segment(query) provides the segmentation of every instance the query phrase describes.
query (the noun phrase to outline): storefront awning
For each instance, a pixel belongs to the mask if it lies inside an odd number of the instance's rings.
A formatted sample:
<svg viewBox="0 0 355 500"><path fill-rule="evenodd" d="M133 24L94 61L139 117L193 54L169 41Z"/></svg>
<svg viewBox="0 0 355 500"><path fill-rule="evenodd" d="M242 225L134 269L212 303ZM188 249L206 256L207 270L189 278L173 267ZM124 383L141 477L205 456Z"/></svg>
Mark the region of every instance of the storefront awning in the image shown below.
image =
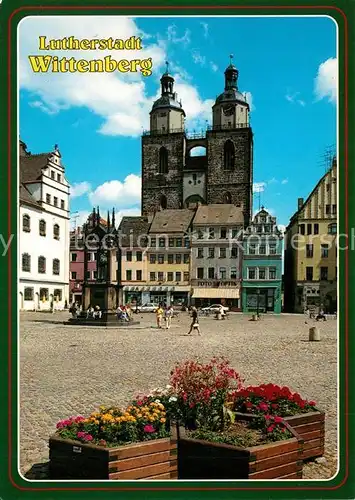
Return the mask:
<svg viewBox="0 0 355 500"><path fill-rule="evenodd" d="M240 299L240 292L239 288L200 288L193 288L192 294L193 298L203 298L220 299L224 298L229 299Z"/></svg>

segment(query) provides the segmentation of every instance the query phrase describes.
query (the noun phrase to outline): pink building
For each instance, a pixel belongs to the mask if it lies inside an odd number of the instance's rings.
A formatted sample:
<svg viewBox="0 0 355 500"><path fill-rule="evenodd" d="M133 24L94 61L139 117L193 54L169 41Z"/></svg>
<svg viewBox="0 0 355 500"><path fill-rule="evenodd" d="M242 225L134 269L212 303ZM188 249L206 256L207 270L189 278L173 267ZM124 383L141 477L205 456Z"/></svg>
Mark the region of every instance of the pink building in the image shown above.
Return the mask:
<svg viewBox="0 0 355 500"><path fill-rule="evenodd" d="M78 227L70 233L70 244L69 267L70 272L69 289L70 305L74 302L82 303L82 298L83 284L84 278L88 281L95 281L97 278L97 273L96 252L88 250L87 253L87 274L85 278L84 274L84 257L85 245L82 227ZM100 224L107 226L106 220L100 218ZM92 213L88 219L87 223L90 224L92 220Z"/></svg>

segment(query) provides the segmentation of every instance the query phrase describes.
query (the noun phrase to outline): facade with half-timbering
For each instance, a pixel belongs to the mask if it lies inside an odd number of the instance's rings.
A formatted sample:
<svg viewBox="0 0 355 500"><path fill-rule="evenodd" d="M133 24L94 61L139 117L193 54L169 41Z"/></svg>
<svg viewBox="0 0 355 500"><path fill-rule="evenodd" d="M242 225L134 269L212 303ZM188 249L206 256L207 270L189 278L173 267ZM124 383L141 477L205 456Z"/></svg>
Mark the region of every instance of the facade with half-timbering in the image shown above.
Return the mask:
<svg viewBox="0 0 355 500"><path fill-rule="evenodd" d="M150 129L142 134L142 215L149 215L161 209L177 209L190 208L200 204L204 205L217 204L232 204L242 209L245 227L250 223L252 204L253 148L253 135L249 118L250 109L245 96L239 91L237 85L238 69L231 63L225 71L225 89L217 98L212 108L212 125L207 127L206 133L189 135L185 129L185 112L174 90L174 79L167 71L161 77L161 96L154 102L150 115ZM205 154L201 156L194 156L194 148L205 148Z"/></svg>

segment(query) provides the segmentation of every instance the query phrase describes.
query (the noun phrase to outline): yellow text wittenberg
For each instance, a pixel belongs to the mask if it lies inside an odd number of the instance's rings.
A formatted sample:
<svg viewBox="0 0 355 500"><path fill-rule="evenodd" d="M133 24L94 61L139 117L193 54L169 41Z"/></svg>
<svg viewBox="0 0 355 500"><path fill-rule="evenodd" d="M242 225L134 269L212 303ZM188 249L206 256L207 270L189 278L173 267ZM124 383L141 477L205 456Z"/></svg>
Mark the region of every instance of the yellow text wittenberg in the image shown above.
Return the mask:
<svg viewBox="0 0 355 500"><path fill-rule="evenodd" d="M114 39L111 37L107 39L78 39L73 36L67 37L60 39L51 39L47 41L47 36L39 36L39 50L142 50L141 38L133 36L125 40L121 39Z"/></svg>

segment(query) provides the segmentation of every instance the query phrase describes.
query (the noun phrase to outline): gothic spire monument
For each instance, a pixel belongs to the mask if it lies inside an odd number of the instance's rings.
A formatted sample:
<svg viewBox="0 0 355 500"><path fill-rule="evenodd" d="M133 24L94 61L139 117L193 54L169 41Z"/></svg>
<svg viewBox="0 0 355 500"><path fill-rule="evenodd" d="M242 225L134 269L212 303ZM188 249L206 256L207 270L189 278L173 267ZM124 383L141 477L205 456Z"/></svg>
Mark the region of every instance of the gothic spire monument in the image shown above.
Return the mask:
<svg viewBox="0 0 355 500"><path fill-rule="evenodd" d="M245 224L249 225L252 205L252 187L253 137L249 118L250 108L245 96L238 89L238 72L231 55L229 64L224 72L225 82L223 92L217 97L212 109L212 124L208 126L207 132L189 134L185 129L185 112L174 90L175 81L169 70L169 63L166 63L166 70L161 78L161 95L153 104L150 114L150 129L143 132L142 141L142 215L148 215L162 209L171 209L188 208L201 204L227 203L242 207L245 214ZM205 155L195 156L191 153L195 147L205 148Z"/></svg>

